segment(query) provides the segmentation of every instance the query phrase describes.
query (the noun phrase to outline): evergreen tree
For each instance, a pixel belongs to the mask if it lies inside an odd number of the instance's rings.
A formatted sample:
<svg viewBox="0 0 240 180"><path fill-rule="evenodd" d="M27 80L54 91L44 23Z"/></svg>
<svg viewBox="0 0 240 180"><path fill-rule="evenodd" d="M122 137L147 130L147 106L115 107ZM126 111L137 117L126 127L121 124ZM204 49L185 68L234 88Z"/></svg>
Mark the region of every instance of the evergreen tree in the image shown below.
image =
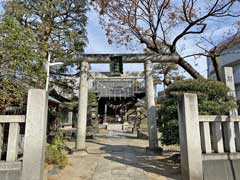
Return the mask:
<svg viewBox="0 0 240 180"><path fill-rule="evenodd" d="M25 96L25 93L29 87L37 87L38 81L38 71L40 56L35 52L37 44L35 40L33 31L20 25L15 18L6 16L2 20L0 24L0 112L5 110L9 105L13 105L17 104L19 105L23 104L23 100Z"/></svg>
<svg viewBox="0 0 240 180"><path fill-rule="evenodd" d="M35 39L37 43L37 49L36 53L39 53L41 64L40 62L39 69L39 87L44 87L45 81L45 64L47 57L48 52L52 52L52 56L53 60L66 57L69 58L76 57L83 52L86 42L87 41L85 28L87 20L86 14L87 8L87 0L68 0L64 1L60 0L46 0L42 1L34 0L11 0L4 3L5 11L4 16L12 17L16 18L19 23L24 27L33 31L35 35Z"/></svg>
<svg viewBox="0 0 240 180"><path fill-rule="evenodd" d="M85 28L87 20L86 14L87 8L87 0L83 0L79 1L75 0L68 0L64 1L60 0L41 1L33 0L11 0L5 2L3 6L4 10L0 23L0 93L1 97L0 102L0 111L2 111L6 106L14 104L21 104L24 98L24 94L29 87L44 88L46 76L45 67L48 52L51 52L52 56L52 61L59 61L58 58L71 58L76 57L80 54L83 53L87 40ZM64 71L70 69L65 67Z"/></svg>

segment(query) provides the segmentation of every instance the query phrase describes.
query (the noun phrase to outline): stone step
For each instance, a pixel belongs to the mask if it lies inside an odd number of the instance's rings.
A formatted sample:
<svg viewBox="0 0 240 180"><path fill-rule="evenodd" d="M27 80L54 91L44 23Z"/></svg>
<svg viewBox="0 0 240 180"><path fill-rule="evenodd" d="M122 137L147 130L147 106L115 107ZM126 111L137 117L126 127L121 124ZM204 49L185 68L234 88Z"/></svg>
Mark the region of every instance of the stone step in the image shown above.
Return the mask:
<svg viewBox="0 0 240 180"><path fill-rule="evenodd" d="M107 130L110 131L122 131L123 129L123 124L108 124L107 126Z"/></svg>

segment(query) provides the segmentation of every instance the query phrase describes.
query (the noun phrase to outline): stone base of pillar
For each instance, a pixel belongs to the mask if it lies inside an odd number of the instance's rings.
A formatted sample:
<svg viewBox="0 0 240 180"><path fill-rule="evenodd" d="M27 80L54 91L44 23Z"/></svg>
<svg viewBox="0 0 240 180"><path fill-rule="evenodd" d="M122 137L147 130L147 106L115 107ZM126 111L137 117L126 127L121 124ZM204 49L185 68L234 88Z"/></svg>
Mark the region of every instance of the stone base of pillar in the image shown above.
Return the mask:
<svg viewBox="0 0 240 180"><path fill-rule="evenodd" d="M161 154L163 152L163 148L159 147L152 147L154 148L150 147L146 147L146 152L149 153Z"/></svg>
<svg viewBox="0 0 240 180"><path fill-rule="evenodd" d="M137 137L138 139L147 140L149 139L148 130L149 129L138 129L137 132Z"/></svg>
<svg viewBox="0 0 240 180"><path fill-rule="evenodd" d="M74 155L79 156L83 156L88 155L87 148L83 149L73 149L72 152Z"/></svg>
<svg viewBox="0 0 240 180"><path fill-rule="evenodd" d="M103 122L103 125L106 126L108 125L108 122Z"/></svg>
<svg viewBox="0 0 240 180"><path fill-rule="evenodd" d="M147 140L149 137L148 129L148 125L147 118L143 118L141 121L141 125L140 123L138 130L137 128L137 136L139 139L143 139ZM143 116L139 117L142 118L142 117Z"/></svg>

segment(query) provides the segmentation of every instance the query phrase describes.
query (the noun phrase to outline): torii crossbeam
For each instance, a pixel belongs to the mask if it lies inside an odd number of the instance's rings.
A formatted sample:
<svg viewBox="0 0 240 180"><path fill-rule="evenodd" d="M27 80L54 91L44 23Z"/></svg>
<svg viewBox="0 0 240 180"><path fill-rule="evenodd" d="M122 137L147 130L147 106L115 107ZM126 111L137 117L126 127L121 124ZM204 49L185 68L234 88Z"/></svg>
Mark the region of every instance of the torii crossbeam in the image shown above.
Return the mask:
<svg viewBox="0 0 240 180"><path fill-rule="evenodd" d="M111 58L114 57L121 57L124 64L125 63L144 63L144 62L149 60L153 63L177 63L177 62L180 58L181 57L177 54L171 53L165 53L161 54L83 54L81 55L77 58L70 60L69 59L65 61L67 63L65 64L72 63L79 63L83 61L88 61L86 62L96 64L101 63L111 63Z"/></svg>

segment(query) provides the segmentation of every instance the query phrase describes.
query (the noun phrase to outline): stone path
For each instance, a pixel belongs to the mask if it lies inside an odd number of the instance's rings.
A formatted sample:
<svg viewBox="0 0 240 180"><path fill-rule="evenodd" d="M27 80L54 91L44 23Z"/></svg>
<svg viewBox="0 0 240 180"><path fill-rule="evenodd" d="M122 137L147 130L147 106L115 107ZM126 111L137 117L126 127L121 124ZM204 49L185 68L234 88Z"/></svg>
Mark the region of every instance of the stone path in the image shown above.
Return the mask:
<svg viewBox="0 0 240 180"><path fill-rule="evenodd" d="M146 151L145 147L147 147L147 140L142 140L136 139L135 135L130 134L126 134L119 132L109 132L109 134L103 135L98 135L95 140L88 141L87 145L87 149L88 153L85 154L75 153L69 156L69 165L62 170L56 175L49 176L48 180L180 180L180 173L179 164L170 157L174 157L174 152L170 151L165 152L161 155L152 152Z"/></svg>

